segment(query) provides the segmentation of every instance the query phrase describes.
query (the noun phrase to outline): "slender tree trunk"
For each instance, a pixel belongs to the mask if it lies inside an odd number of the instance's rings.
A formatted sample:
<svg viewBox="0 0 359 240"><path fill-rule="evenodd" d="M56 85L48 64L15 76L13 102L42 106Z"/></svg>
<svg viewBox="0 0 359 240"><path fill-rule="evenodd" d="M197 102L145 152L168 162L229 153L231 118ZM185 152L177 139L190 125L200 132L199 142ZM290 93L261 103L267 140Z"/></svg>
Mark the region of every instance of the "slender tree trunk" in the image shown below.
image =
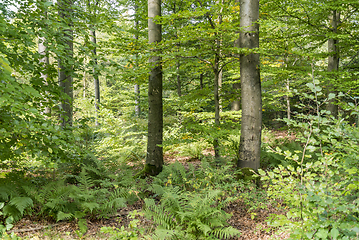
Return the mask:
<svg viewBox="0 0 359 240"><path fill-rule="evenodd" d="M240 109L240 97L236 97L234 101L232 102L231 107L231 111L239 111ZM235 93L235 95L237 95L241 85L240 83L234 83L233 85L233 89Z"/></svg>
<svg viewBox="0 0 359 240"><path fill-rule="evenodd" d="M220 93L220 89L222 85L222 69L220 69L221 44L221 38L220 33L217 33L216 45L216 49L214 66L213 70L214 74L214 92L215 114L215 124L218 129L220 128L220 114L221 110ZM215 158L220 158L220 152L219 141L217 137L215 137L214 140L214 144ZM218 20L218 25L222 25L222 9L221 7L220 13L217 20ZM223 0L218 0L216 4L223 4Z"/></svg>
<svg viewBox="0 0 359 240"><path fill-rule="evenodd" d="M153 47L152 54L154 55L150 58L149 62L152 68L149 78L148 101L149 101L148 124L148 134L147 153L145 171L152 175L156 175L162 171L163 163L163 151L162 147L163 129L163 116L162 93L162 74L161 57L155 55L159 51L155 45L161 41L161 25L154 22L154 18L161 15L161 0L148 0L148 30L149 42Z"/></svg>
<svg viewBox="0 0 359 240"><path fill-rule="evenodd" d="M99 125L98 120L98 115L100 107L99 108L100 102L100 87L98 69L97 64L98 66L96 47L97 41L96 36L96 32L92 25L91 27L90 34L90 39L91 41L94 45L94 47L92 51L94 59L93 60L93 65L94 63L93 70L94 87L95 93L95 106L96 116L95 125L97 126Z"/></svg>
<svg viewBox="0 0 359 240"><path fill-rule="evenodd" d="M240 96L236 97L235 98L231 104L231 111L239 111L241 106L240 105ZM241 88L241 84L236 82L236 83L232 84L234 85L232 86L235 94L235 96L239 95L239 91ZM237 38L234 42L234 47L236 47L240 48L240 38ZM235 1L235 6L240 6L240 1L238 0ZM240 31L236 31L236 33L240 34ZM241 57L238 55L236 55L236 57ZM236 81L240 80L241 79L236 79Z"/></svg>
<svg viewBox="0 0 359 240"><path fill-rule="evenodd" d="M72 10L73 0L58 0L59 14L60 18L63 23L62 33L62 37L59 41L60 45L64 46L64 52L60 54L58 61L58 81L60 86L67 97L61 101L61 108L60 119L62 127L68 126L72 126L73 116L73 62L73 41L72 20Z"/></svg>
<svg viewBox="0 0 359 240"><path fill-rule="evenodd" d="M203 79L203 75L205 74L201 73L200 76L200 88L201 90L204 88Z"/></svg>
<svg viewBox="0 0 359 240"><path fill-rule="evenodd" d="M219 91L219 75L220 73L218 69L218 61L220 60L216 60L215 67L214 76L215 74L214 83L214 94L215 112L215 122L216 128L220 128L220 110ZM219 141L217 137L215 137L214 140L213 144L214 146L215 158L219 158L220 156L220 152Z"/></svg>
<svg viewBox="0 0 359 240"><path fill-rule="evenodd" d="M45 37L39 37L38 44L38 50L39 54L43 56L43 57L44 58L40 59L40 62L43 66L43 70L44 68L46 72L46 69L49 64L49 60L47 56L46 55L46 48L45 44L46 40ZM47 103L46 105L43 113L46 115L50 115L51 113L51 109L48 105L49 103L49 99L45 96L45 98ZM48 74L43 72L41 73L41 77L43 80L44 85L48 86ZM48 92L45 92L45 95L46 95L48 95ZM45 15L47 15L46 12Z"/></svg>
<svg viewBox="0 0 359 240"><path fill-rule="evenodd" d="M328 40L328 51L330 55L328 58L328 72L333 72L334 74L332 75L328 75L334 80L337 78L336 73L338 71L339 67L339 53L338 40L333 38L332 38ZM333 33L336 34L337 32L338 26L340 19L340 13L334 10L331 18L332 28ZM338 105L335 105L335 99L331 99L328 103L326 107L329 112L336 118L337 118L338 114ZM334 87L332 83L328 83L328 89L327 94L328 94L332 93L337 94L337 92Z"/></svg>
<svg viewBox="0 0 359 240"><path fill-rule="evenodd" d="M134 86L135 100L135 113L137 117L140 117L141 113L140 102L140 87L138 83L137 82ZM139 32L138 34L139 29L137 28L139 28L138 11L138 7L139 6L135 5L135 38L136 44L139 37ZM137 67L138 58L138 54L136 52L135 59L135 66L133 67ZM136 78L135 81L136 83Z"/></svg>
<svg viewBox="0 0 359 240"><path fill-rule="evenodd" d="M181 85L180 70L180 60L177 60L176 66L177 82L177 93L180 98L182 96L181 89Z"/></svg>
<svg viewBox="0 0 359 240"><path fill-rule="evenodd" d="M290 98L289 93L290 95L290 81L288 77L286 80L286 89L288 94L286 95L285 95L287 110L287 116L288 120L291 120L291 113Z"/></svg>
<svg viewBox="0 0 359 240"><path fill-rule="evenodd" d="M260 165L261 132L262 116L261 90L260 73L259 67L260 65L260 59L258 53L252 53L248 54L241 54L240 59L240 73L242 96L242 120L241 127L240 150L240 158L238 162L238 167L248 167L257 170ZM259 15L259 0L243 0L240 4L240 15L241 19L240 24L241 29L240 36L240 44L241 48L250 49L259 48L259 26L257 22Z"/></svg>

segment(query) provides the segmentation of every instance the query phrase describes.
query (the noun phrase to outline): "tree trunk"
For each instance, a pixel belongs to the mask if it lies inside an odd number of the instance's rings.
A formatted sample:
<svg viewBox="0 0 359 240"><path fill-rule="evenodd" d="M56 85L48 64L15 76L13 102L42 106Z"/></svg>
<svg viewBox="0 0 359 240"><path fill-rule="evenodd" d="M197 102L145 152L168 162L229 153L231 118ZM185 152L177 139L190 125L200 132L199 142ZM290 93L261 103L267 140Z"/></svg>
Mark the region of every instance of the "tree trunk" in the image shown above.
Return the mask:
<svg viewBox="0 0 359 240"><path fill-rule="evenodd" d="M140 102L140 87L138 83L137 82L134 87L135 99L135 115L138 117L140 117L141 113ZM138 14L138 7L139 6L135 5L135 36L136 44L139 37L138 35L139 28L138 30L139 25ZM134 68L137 67L138 58L138 54L136 52L135 59L135 64ZM135 81L136 82L136 78Z"/></svg>
<svg viewBox="0 0 359 240"><path fill-rule="evenodd" d="M205 74L201 73L200 76L200 88L201 90L204 88L203 79L203 75Z"/></svg>
<svg viewBox="0 0 359 240"><path fill-rule="evenodd" d="M219 77L220 73L218 70L218 56L215 61L216 61L215 66L214 76L215 74L214 83L214 94L215 112L215 124L216 128L220 128L220 110L219 91ZM215 158L220 158L220 153L219 142L218 137L215 137L214 140L213 144L214 146Z"/></svg>
<svg viewBox="0 0 359 240"><path fill-rule="evenodd" d="M64 48L64 52L58 56L58 79L59 85L62 89L67 98L62 100L60 104L61 108L60 119L62 127L68 126L72 126L73 116L73 81L72 77L73 73L73 42L72 19L72 7L73 3L72 0L60 0L58 2L60 19L64 23L62 29L62 36L59 40L59 45L62 45Z"/></svg>
<svg viewBox="0 0 359 240"><path fill-rule="evenodd" d="M100 93L99 76L97 68L98 63L97 60L96 43L97 45L96 32L93 28L93 26L91 26L90 35L90 39L93 44L94 44L94 48L92 51L94 59L93 60L93 65L94 63L93 70L94 87L95 93L95 106L96 116L95 125L97 126L99 125L98 121L98 117L100 101Z"/></svg>
<svg viewBox="0 0 359 240"><path fill-rule="evenodd" d="M251 53L249 54L241 54L240 59L240 73L242 96L242 118L241 127L240 150L240 158L238 161L238 167L248 167L257 170L260 165L261 132L262 116L261 87L259 66L260 62L259 53ZM240 25L241 29L240 36L240 47L247 49L259 48L259 26L257 22L259 15L259 0L243 0L240 4Z"/></svg>
<svg viewBox="0 0 359 240"><path fill-rule="evenodd" d="M237 96L233 102L232 101L231 107L231 111L239 111L240 109L240 98L238 97ZM233 89L235 93L235 95L237 95L241 85L240 83L234 83L233 85Z"/></svg>
<svg viewBox="0 0 359 240"><path fill-rule="evenodd" d="M150 58L149 62L152 68L149 78L148 101L149 105L148 120L148 134L147 153L145 170L148 174L155 175L162 171L163 161L163 151L162 147L163 129L163 117L162 94L162 74L161 57L155 54L160 50L156 49L156 44L161 41L161 25L154 22L154 18L161 15L161 0L148 0L148 30L149 42L153 47L152 54L154 55Z"/></svg>
<svg viewBox="0 0 359 240"><path fill-rule="evenodd" d="M240 109L240 97L236 97L231 104L231 111L239 111ZM239 83L234 83L233 86L233 88L235 96L240 93L239 92L238 90L241 88L241 84ZM234 42L234 47L240 47L240 38L237 38ZM239 10L240 1L238 0L235 1L235 6L239 6L238 7ZM236 33L240 34L240 31L236 31ZM236 54L236 57L240 57L240 56ZM240 79L236 79L237 82Z"/></svg>
<svg viewBox="0 0 359 240"><path fill-rule="evenodd" d="M177 82L177 93L180 98L182 96L181 91L181 86L180 71L180 62L178 59L176 65Z"/></svg>
<svg viewBox="0 0 359 240"><path fill-rule="evenodd" d="M291 120L291 113L290 98L289 93L290 95L290 81L288 77L286 80L286 89L288 94L286 95L285 95L287 110L287 116L288 120Z"/></svg>
<svg viewBox="0 0 359 240"><path fill-rule="evenodd" d="M39 37L38 44L38 50L39 54L43 56L43 57L44 58L40 59L40 62L43 66L43 68L46 72L46 69L49 64L49 60L47 56L46 55L46 48L45 44L46 40L45 37ZM48 115L52 114L51 113L51 109L48 104L49 104L49 99L45 96L46 105L44 110L43 114ZM43 78L43 81L44 85L48 85L48 80L47 82L48 75L47 73L41 72L41 78ZM48 92L45 92L45 95L48 95ZM45 12L45 16L47 15ZM45 18L46 20L46 17Z"/></svg>
<svg viewBox="0 0 359 240"><path fill-rule="evenodd" d="M330 55L328 58L328 72L334 72L334 74L332 75L328 75L334 80L337 78L336 73L338 71L339 67L339 49L337 45L339 40L332 38L328 40L328 52ZM332 29L333 33L336 34L337 32L338 26L340 19L340 13L334 10L333 13L331 21ZM328 103L326 107L327 111L328 110L336 119L338 115L338 105L335 105L335 99L331 99ZM333 93L336 94L337 92L334 87L332 83L328 83L328 89L327 94Z"/></svg>

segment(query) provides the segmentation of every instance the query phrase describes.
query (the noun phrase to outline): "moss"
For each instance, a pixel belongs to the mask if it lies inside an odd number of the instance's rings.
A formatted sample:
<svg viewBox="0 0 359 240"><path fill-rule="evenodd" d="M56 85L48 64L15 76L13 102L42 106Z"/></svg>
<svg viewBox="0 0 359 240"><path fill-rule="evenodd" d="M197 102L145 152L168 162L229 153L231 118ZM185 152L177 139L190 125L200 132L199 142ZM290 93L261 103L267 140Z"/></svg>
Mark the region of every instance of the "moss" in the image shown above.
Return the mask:
<svg viewBox="0 0 359 240"><path fill-rule="evenodd" d="M149 164L145 164L144 168L138 173L133 177L138 178L143 178L147 176L155 176L159 174L162 170L163 169L161 165L161 167L158 167L154 165Z"/></svg>
<svg viewBox="0 0 359 240"><path fill-rule="evenodd" d="M237 177L238 181L240 179L246 181L250 181L256 183L257 187L258 185L259 187L260 181L259 177L253 169L245 167L246 168L241 168L238 174L237 173Z"/></svg>

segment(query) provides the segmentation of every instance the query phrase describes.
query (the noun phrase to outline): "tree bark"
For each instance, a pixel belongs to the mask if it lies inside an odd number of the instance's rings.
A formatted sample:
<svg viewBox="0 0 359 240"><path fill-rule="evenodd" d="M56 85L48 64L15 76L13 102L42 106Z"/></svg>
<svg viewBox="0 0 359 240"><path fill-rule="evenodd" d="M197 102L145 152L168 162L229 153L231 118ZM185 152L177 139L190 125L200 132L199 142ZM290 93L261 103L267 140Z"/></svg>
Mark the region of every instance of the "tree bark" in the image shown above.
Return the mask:
<svg viewBox="0 0 359 240"><path fill-rule="evenodd" d="M333 80L337 79L336 72L338 71L339 67L339 53L338 40L333 38L332 38L328 40L328 53L330 54L328 58L328 72L334 72L334 74L330 75ZM332 30L335 35L337 32L338 26L340 19L340 13L334 10L331 19ZM338 105L335 105L335 99L331 99L328 103L326 107L327 111L328 110L336 119L338 115ZM337 92L334 87L332 83L328 83L328 87L327 96L331 93L337 94Z"/></svg>
<svg viewBox="0 0 359 240"><path fill-rule="evenodd" d="M138 83L134 83L136 84L134 85L135 101L135 115L138 117L140 117L141 113L140 102L140 87ZM138 30L139 25L138 14L138 7L139 6L135 5L135 36L136 44L139 37L138 35L139 28ZM138 54L136 52L135 59L135 67L137 67L138 58ZM136 78L135 81L136 82Z"/></svg>
<svg viewBox="0 0 359 240"><path fill-rule="evenodd" d="M260 59L258 53L248 53L240 55L240 73L242 96L242 118L241 127L240 150L240 158L238 161L238 167L248 167L257 170L260 165L261 132L262 116L261 88L260 75ZM240 5L240 25L241 29L240 36L240 47L249 50L259 48L259 26L257 22L259 17L259 0L241 0Z"/></svg>
<svg viewBox="0 0 359 240"><path fill-rule="evenodd" d="M49 64L49 60L47 56L46 57L46 52L47 52L45 44L46 40L45 37L39 37L38 44L38 50L39 54L43 56L43 57L44 58L40 59L40 62L43 66L43 70L44 68L46 72L46 69ZM45 96L46 102L47 103L44 110L43 114L48 115L52 114L51 113L51 108L47 105L49 104L49 100L47 96ZM43 79L43 83L44 85L48 85L48 80L47 82L48 76L48 74L43 72L41 72L41 78ZM48 92L45 92L45 95L48 95ZM45 15L47 15L46 12Z"/></svg>
<svg viewBox="0 0 359 240"><path fill-rule="evenodd" d="M220 128L220 110L219 91L219 77L220 73L218 69L218 59L215 60L215 64L214 75L215 75L214 82L214 93L215 113L215 124L216 128ZM214 145L215 158L220 158L220 152L218 136L214 138L213 147Z"/></svg>
<svg viewBox="0 0 359 240"><path fill-rule="evenodd" d="M60 104L61 106L60 121L62 127L68 126L72 126L73 118L73 62L73 41L72 18L72 10L73 0L58 0L59 14L60 18L63 23L62 31L62 35L59 41L59 45L62 45L64 48L64 52L58 56L58 79L59 85L62 89L67 98L62 100Z"/></svg>
<svg viewBox="0 0 359 240"><path fill-rule="evenodd" d="M163 116L162 93L162 74L161 57L155 55L159 51L156 46L161 40L161 25L155 23L154 18L157 16L161 16L161 0L148 0L148 32L149 42L153 48L153 55L150 59L149 62L152 68L149 78L148 101L149 105L148 120L148 136L147 149L146 164L145 168L148 174L155 175L162 171L163 163L163 151L162 147L163 129Z"/></svg>
<svg viewBox="0 0 359 240"><path fill-rule="evenodd" d="M91 26L90 35L90 39L94 46L94 47L92 51L93 55L93 65L94 63L93 70L94 87L95 93L95 106L96 116L95 125L97 126L99 125L98 120L98 115L100 107L99 108L100 102L100 89L99 76L97 68L98 63L97 58L96 46L97 42L96 36L96 32L93 26Z"/></svg>

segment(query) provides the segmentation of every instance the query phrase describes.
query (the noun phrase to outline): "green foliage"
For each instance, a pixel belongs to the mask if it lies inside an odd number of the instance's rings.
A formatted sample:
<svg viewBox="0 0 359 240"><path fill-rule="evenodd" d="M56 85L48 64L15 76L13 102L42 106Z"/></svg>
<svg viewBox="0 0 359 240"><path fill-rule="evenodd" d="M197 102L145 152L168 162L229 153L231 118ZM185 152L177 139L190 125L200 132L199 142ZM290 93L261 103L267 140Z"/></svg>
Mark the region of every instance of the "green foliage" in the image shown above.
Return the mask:
<svg viewBox="0 0 359 240"><path fill-rule="evenodd" d="M101 228L101 232L109 234L109 238L107 239L114 240L120 239L127 240L135 240L142 239L141 237L144 233L144 229L139 227L138 225L140 221L135 217L140 216L144 214L140 212L137 212L137 210L132 211L134 212L129 213L129 216L131 220L127 228L124 227L126 226L121 226L121 228L109 227L103 227Z"/></svg>
<svg viewBox="0 0 359 240"><path fill-rule="evenodd" d="M203 157L203 151L207 149L209 146L210 145L206 142L202 140L203 141L191 142L193 143L184 144L181 146L177 148L177 149L182 156L187 156L191 158L190 160L192 160L196 159L201 160Z"/></svg>
<svg viewBox="0 0 359 240"><path fill-rule="evenodd" d="M270 222L272 226L284 226L292 232L291 237L295 239L352 239L358 236L359 232L358 226L359 220L359 190L358 165L357 161L358 155L358 150L356 133L357 129L349 126L343 117L337 120L329 116L328 112L319 110L324 103L316 100L317 109L314 115L298 115L299 121L291 121L292 125L302 130L303 150L290 150L282 151L279 147L274 151L286 158L288 165L280 166L267 173L261 170L262 179L268 182L268 194L274 199L280 199L289 209L286 215L272 216ZM320 89L309 86L316 97Z"/></svg>
<svg viewBox="0 0 359 240"><path fill-rule="evenodd" d="M136 163L140 161L145 157L147 136L146 138L145 134L146 122L142 119L137 118L135 119L130 119L125 116L117 117L114 114L107 110L103 110L101 114L103 115L102 124L100 128L95 132L96 138L94 145L94 148L98 157L103 158L102 156L106 155L105 161L111 163L119 164L117 163Z"/></svg>
<svg viewBox="0 0 359 240"><path fill-rule="evenodd" d="M221 201L222 191L218 190L209 190L199 193L181 191L179 187L166 187L162 188L158 186L155 190L161 197L161 202L157 205L154 199L145 199L146 206L145 211L146 215L152 218L159 225L155 231L154 238L159 239L227 239L231 237L239 235L239 231L231 227L226 227L226 220L231 216L221 209L234 199L230 198Z"/></svg>

